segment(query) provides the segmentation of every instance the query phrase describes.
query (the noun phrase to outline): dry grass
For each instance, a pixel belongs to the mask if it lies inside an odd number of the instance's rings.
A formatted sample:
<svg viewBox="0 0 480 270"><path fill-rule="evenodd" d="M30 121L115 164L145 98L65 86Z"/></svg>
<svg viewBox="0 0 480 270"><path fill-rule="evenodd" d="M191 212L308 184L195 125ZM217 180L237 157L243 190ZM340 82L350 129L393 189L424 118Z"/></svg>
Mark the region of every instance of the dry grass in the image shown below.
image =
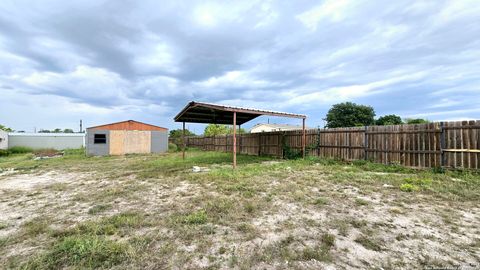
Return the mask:
<svg viewBox="0 0 480 270"><path fill-rule="evenodd" d="M382 268L386 269L466 266L478 265L480 225L480 176L471 172L447 172L417 171L396 166L386 166L364 162L347 163L316 159L267 162L268 158L239 156L239 168L235 172L230 168L230 154L209 152L189 151L184 162L176 152L165 155L131 155L124 157L86 158L77 151L70 151L65 157L35 161L27 153L0 158L0 170L11 168L16 169L0 175L0 264L7 268L39 269L48 268L111 268L252 269L316 269L331 266L339 268ZM209 172L195 173L190 170L194 165L210 168Z"/></svg>

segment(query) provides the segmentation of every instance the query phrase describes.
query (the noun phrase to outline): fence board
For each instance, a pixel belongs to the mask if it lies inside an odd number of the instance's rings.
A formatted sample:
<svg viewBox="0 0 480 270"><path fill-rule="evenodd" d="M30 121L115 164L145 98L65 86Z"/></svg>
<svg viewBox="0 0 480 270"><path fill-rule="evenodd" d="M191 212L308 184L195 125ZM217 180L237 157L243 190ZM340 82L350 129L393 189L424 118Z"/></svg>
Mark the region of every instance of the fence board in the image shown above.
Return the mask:
<svg viewBox="0 0 480 270"><path fill-rule="evenodd" d="M367 159L379 163L390 164L394 163L412 167L428 168L437 167L480 169L480 120L474 121L464 121L407 125L377 126L327 129L311 129L306 131L306 146L308 155L313 156L346 160L354 160ZM242 134L237 135L237 151L242 154L255 155L267 155L280 158L284 158L284 147L287 146L294 151L302 151L302 130L295 131L273 132ZM222 135L209 137L188 137L186 142L189 147L196 147L203 150L231 152L233 139L231 135Z"/></svg>

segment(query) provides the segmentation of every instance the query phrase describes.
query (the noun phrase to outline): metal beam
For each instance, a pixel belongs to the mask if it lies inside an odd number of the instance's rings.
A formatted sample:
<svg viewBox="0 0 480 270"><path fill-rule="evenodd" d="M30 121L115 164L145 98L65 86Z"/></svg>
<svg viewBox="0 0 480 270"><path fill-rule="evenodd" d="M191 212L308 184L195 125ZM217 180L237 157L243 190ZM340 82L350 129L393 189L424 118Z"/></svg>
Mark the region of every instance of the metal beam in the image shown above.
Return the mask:
<svg viewBox="0 0 480 270"><path fill-rule="evenodd" d="M185 159L185 150L186 146L185 137L185 122L183 122L183 126L182 139L183 149L182 154L182 158Z"/></svg>

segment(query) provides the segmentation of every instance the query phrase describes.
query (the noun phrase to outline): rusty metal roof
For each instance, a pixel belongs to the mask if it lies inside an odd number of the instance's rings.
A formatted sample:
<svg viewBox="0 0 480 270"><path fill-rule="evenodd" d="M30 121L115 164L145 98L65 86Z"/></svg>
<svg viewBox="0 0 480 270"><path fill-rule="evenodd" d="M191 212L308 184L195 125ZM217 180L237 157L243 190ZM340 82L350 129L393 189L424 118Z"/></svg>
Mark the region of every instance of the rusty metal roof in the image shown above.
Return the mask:
<svg viewBox="0 0 480 270"><path fill-rule="evenodd" d="M249 108L229 106L211 103L198 102L192 101L174 118L175 122L203 123L224 124L233 124L233 113L237 112L237 124L241 125L262 115L266 115L282 117L306 119L306 115L288 113Z"/></svg>
<svg viewBox="0 0 480 270"><path fill-rule="evenodd" d="M87 128L87 130L93 129L100 130L135 130L156 131L165 131L169 129L162 127L144 123L138 121L132 120L127 120L125 121L117 122L108 124L90 127Z"/></svg>

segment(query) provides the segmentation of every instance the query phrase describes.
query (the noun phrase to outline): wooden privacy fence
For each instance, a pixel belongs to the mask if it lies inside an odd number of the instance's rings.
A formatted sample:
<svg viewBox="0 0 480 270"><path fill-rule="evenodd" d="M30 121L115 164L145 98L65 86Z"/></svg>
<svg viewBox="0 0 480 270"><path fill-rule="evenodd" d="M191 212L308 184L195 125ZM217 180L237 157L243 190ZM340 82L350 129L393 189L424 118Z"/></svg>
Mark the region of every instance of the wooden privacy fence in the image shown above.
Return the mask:
<svg viewBox="0 0 480 270"><path fill-rule="evenodd" d="M373 126L346 128L324 129L307 129L306 136L307 154L311 156L323 157L347 160L367 160L387 164L400 164L404 166L426 168L441 167L475 169L480 169L480 120L475 121L441 122L434 123L409 125ZM283 158L285 146L298 151L302 150L302 130L296 131L255 133L237 135L237 151L242 154L255 155L268 155ZM233 139L231 135L207 137L186 137L186 146L195 147L205 150L231 152Z"/></svg>

